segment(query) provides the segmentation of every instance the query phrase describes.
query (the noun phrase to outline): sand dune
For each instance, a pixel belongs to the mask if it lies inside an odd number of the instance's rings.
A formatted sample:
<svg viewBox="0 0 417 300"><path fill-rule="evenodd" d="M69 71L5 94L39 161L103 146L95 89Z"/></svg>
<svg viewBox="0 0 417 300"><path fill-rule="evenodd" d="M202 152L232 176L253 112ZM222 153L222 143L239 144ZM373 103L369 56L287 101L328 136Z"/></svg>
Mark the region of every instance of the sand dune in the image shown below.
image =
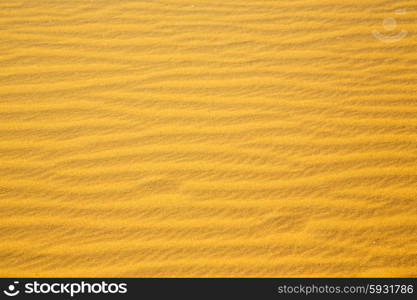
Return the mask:
<svg viewBox="0 0 417 300"><path fill-rule="evenodd" d="M292 0L279 1L241 0L211 1L207 0L111 1L10 0L0 3L0 276L112 276L181 277L370 276L417 276L417 82L416 1ZM406 29L408 35L391 44L375 39L371 30L386 34L382 21L393 16L399 24L389 36Z"/></svg>

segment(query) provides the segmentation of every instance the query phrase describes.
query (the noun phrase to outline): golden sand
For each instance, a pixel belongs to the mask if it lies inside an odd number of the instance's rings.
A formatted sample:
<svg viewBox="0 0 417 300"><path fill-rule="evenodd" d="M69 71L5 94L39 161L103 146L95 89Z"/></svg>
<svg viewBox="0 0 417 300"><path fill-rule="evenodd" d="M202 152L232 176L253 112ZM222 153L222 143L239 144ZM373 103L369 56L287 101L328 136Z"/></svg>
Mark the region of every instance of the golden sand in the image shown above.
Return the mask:
<svg viewBox="0 0 417 300"><path fill-rule="evenodd" d="M417 276L417 11L416 1L334 0L208 0L112 1L8 0L0 3L0 276L112 276L181 277L372 276ZM396 41L388 42L374 37L375 31L388 38L402 32L407 34Z"/></svg>

